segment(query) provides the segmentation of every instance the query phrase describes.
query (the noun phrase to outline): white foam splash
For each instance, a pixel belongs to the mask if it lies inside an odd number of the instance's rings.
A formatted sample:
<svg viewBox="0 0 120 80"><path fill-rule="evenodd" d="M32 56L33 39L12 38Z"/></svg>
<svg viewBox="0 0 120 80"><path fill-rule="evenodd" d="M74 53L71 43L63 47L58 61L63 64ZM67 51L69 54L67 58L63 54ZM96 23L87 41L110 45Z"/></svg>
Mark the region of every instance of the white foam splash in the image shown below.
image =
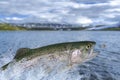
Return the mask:
<svg viewBox="0 0 120 80"><path fill-rule="evenodd" d="M78 71L76 70L77 68L72 67L72 68L66 65L66 62L61 62L55 59L51 59L51 60L44 58L38 57L31 60L28 60L24 59L18 62L14 61L11 63L10 64L7 68L8 69L2 70L0 70L0 80L80 80L81 78L81 76L80 76ZM57 61L54 61L55 60Z"/></svg>

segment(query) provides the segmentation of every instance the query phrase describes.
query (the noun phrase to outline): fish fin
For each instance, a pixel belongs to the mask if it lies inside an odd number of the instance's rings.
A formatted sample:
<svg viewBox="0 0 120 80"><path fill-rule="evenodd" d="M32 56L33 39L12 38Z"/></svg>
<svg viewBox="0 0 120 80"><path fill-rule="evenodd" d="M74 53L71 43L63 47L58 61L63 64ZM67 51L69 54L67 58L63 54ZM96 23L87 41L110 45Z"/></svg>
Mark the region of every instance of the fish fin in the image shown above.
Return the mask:
<svg viewBox="0 0 120 80"><path fill-rule="evenodd" d="M22 48L18 49L14 58L14 59L18 60L24 57L30 49L28 48Z"/></svg>
<svg viewBox="0 0 120 80"><path fill-rule="evenodd" d="M8 63L0 68L3 70L5 70L8 66L10 63L11 62Z"/></svg>

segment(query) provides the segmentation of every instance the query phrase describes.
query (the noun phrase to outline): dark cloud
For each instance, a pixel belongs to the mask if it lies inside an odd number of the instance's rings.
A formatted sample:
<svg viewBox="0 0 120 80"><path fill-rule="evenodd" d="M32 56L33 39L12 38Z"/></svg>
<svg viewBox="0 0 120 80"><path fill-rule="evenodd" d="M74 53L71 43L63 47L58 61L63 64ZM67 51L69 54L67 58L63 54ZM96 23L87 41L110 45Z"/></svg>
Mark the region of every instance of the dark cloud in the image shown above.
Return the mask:
<svg viewBox="0 0 120 80"><path fill-rule="evenodd" d="M92 1L88 0L70 0L72 1L80 3L89 4L101 3L105 3L109 1L110 0L90 0Z"/></svg>

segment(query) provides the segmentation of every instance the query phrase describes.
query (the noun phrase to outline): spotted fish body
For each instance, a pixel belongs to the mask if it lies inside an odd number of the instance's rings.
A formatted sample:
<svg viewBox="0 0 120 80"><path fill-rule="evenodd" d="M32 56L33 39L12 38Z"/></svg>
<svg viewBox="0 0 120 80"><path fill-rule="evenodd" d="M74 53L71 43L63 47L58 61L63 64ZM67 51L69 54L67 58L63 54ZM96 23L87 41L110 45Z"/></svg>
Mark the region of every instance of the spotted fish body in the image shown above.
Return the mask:
<svg viewBox="0 0 120 80"><path fill-rule="evenodd" d="M29 67L35 64L32 64L35 63L39 62L39 64L44 64L46 65L47 63L47 68L49 66L48 65L53 64L54 65L50 66L49 65L50 68L55 66L52 66L55 65L56 65L57 61L60 64L70 65L79 64L88 60L96 56L96 55L97 54L93 53L93 49L96 43L93 41L80 41L78 42L70 42L55 44L42 47L34 49L24 48L19 49L16 54L13 60L14 61L12 61L1 68L3 69L3 70L7 68L7 66L9 66L11 64L19 62L21 63L25 61L29 63L29 65L30 66L26 66ZM30 63L28 62L33 61L33 62L34 63Z"/></svg>

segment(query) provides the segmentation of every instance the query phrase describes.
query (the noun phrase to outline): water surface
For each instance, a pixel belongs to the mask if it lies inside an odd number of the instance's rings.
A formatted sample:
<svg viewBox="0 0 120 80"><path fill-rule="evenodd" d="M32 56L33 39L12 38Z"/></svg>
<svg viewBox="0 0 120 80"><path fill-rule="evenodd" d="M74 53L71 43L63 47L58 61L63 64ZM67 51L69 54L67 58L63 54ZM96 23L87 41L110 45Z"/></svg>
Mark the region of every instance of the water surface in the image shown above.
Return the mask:
<svg viewBox="0 0 120 80"><path fill-rule="evenodd" d="M11 61L15 54L17 50L17 49L26 47L29 48L36 48L47 45L51 44L64 42L79 41L89 40L94 41L97 43L95 50L100 51L100 53L97 57L92 60L85 63L79 66L78 70L76 71L80 74L77 76L83 76L82 79L85 80L119 80L120 78L120 57L120 32L118 31L1 31L0 34L0 66L1 66ZM77 80L76 78L75 80Z"/></svg>

